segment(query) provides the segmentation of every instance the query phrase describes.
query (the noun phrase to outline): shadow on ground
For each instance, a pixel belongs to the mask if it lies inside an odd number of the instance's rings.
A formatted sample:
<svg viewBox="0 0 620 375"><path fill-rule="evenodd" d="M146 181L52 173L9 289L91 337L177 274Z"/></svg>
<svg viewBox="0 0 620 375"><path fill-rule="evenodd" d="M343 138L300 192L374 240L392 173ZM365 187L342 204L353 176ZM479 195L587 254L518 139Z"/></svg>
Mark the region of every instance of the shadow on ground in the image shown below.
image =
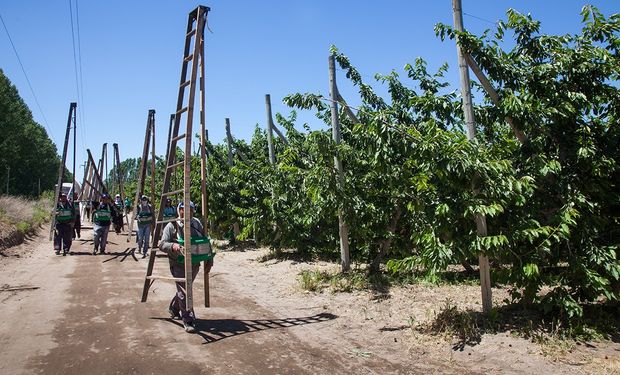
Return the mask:
<svg viewBox="0 0 620 375"><path fill-rule="evenodd" d="M275 329L319 323L334 320L337 316L330 313L322 313L311 316L295 318L273 319L246 320L228 319L195 319L196 334L200 335L204 340L204 344L208 344L229 338L249 333ZM183 325L181 321L168 318L159 318L153 317L152 319L165 321L176 325L183 330Z"/></svg>

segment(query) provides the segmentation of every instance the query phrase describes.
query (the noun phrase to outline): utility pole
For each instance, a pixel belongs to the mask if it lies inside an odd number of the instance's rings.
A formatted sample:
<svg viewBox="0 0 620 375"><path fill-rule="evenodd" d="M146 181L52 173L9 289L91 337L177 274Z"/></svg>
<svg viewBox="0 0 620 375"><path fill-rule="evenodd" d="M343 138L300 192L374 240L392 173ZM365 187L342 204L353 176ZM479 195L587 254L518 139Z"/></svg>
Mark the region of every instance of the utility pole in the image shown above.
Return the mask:
<svg viewBox="0 0 620 375"><path fill-rule="evenodd" d="M467 137L469 141L474 141L476 134L476 129L474 119L469 71L466 57L459 44L457 36L457 53L460 76L460 82L465 122L467 127ZM492 293L490 277L490 270L488 257L483 253L479 253L479 266L482 298L483 312L486 314L490 313L492 306ZM460 32L464 31L461 0L452 0L454 21L455 29ZM475 214L475 219L477 231L477 236L482 237L487 236L487 228L486 217L481 214ZM473 176L472 183L475 196L478 191L476 185L476 176Z"/></svg>
<svg viewBox="0 0 620 375"><path fill-rule="evenodd" d="M7 175L6 190L6 194L9 195L9 188L10 172L10 166L7 166Z"/></svg>
<svg viewBox="0 0 620 375"><path fill-rule="evenodd" d="M330 92L331 104L332 137L336 145L339 145L341 140L341 136L338 112L338 103L335 66L335 58L333 54L328 57L329 69ZM342 272L347 272L350 268L350 259L348 227L344 219L343 210L339 208L338 212L341 262ZM344 175L342 161L336 152L334 159L334 163L338 173L338 187L342 190L344 186Z"/></svg>

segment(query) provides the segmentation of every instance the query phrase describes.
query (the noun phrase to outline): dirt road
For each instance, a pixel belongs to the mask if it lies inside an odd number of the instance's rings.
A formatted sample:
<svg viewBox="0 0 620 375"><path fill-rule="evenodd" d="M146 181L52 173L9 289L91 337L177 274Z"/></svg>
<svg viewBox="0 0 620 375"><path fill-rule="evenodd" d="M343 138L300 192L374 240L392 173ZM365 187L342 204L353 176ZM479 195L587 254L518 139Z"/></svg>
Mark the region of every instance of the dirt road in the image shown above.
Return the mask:
<svg viewBox="0 0 620 375"><path fill-rule="evenodd" d="M50 242L43 236L39 236L5 254L0 264L0 286L5 286L0 296L2 318L0 322L0 374L38 373L49 374L160 374L168 373L191 374L322 374L451 373L448 368L432 362L413 367L374 355L351 351L356 345L350 342L333 342L340 334L326 335L326 342L321 342L320 330L342 318L320 306L307 308L301 306L287 314L277 313L253 298L248 281L239 278L235 263L228 263L226 253L219 254L211 276L211 309L202 307L202 282L196 286L197 334L186 334L179 323L168 318L166 307L174 291L172 283L160 282L154 284L147 303L139 303L147 261L134 256L134 245L127 242L124 235L110 234L107 255L92 256L92 231L84 230L83 239L75 241L71 255L65 257L53 255ZM156 263L156 273L167 275L167 259L159 258Z"/></svg>
<svg viewBox="0 0 620 375"><path fill-rule="evenodd" d="M51 244L43 234L30 239L24 245L0 251L0 374L331 374L562 374L620 374L620 344L612 342L590 344L548 353L549 349L507 332L484 335L479 342L459 347L450 338L421 334L411 328L414 323L432 319L447 299L464 308L479 309L479 287L416 284L390 288L387 292L358 291L350 293L310 293L299 288L298 274L303 270L337 270L338 265L319 261L310 263L268 258L268 249L219 250L211 276L211 308L203 308L201 274L194 287L198 334L186 334L179 322L169 319L166 309L175 287L170 282L158 281L152 286L147 304L140 301L147 260L134 256L135 245L127 243L125 235L110 234L106 255L92 256L92 230L83 230L84 238L73 243L73 254L65 257L53 255ZM157 258L155 274L169 275L167 258ZM506 290L494 290L498 306Z"/></svg>

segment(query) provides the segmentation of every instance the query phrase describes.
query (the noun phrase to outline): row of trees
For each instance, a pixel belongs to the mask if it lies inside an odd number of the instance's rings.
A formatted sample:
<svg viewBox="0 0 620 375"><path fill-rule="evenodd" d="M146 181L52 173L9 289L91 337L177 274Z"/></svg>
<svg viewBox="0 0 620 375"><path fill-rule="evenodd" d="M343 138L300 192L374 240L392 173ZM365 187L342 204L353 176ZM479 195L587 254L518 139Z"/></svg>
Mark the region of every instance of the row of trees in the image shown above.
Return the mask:
<svg viewBox="0 0 620 375"><path fill-rule="evenodd" d="M581 316L583 303L619 300L620 263L617 256L620 239L619 165L620 157L620 92L618 88L620 15L604 16L588 6L583 11L583 30L577 35L540 35L540 23L512 10L496 29L479 36L458 32L444 24L435 29L441 40L458 36L462 47L476 60L496 88L500 101L496 106L480 89L475 111L479 135L472 143L464 136L461 100L444 79L447 65L432 73L422 58L404 67L405 81L396 71L375 78L389 89L389 98L379 97L344 55L332 49L347 78L358 88L362 102L358 110L359 124L340 113L343 141L337 147L328 131L297 130L295 110L287 117L277 114L276 121L286 130L289 146L276 139L277 165L269 164L266 132L257 128L250 142L235 139L235 166L228 166L226 144L209 145L209 212L213 233L224 233L236 222L240 223L241 237L254 238L267 246L338 255L338 209L343 211L350 230L351 256L355 261L368 264L372 273L384 262L392 272L426 272L431 278L452 264L474 264L480 251L492 258L494 281L511 285L513 300L536 304L572 320ZM319 119L330 125L329 101L317 94L293 94L284 99L291 108L314 111ZM488 236L477 237L473 216L478 213L487 215ZM339 189L333 159L337 153L345 164L345 186ZM199 181L199 162L194 158L193 181ZM200 184L195 184L193 193L198 203ZM477 183L475 195L472 189L472 179ZM158 173L163 173L163 164L159 161Z"/></svg>
<svg viewBox="0 0 620 375"><path fill-rule="evenodd" d="M32 114L20 96L16 88L0 69L0 190L4 193L17 195L34 196L43 191L53 189L57 181L58 168L60 161L56 148L43 127L34 121ZM10 191L5 191L7 185Z"/></svg>

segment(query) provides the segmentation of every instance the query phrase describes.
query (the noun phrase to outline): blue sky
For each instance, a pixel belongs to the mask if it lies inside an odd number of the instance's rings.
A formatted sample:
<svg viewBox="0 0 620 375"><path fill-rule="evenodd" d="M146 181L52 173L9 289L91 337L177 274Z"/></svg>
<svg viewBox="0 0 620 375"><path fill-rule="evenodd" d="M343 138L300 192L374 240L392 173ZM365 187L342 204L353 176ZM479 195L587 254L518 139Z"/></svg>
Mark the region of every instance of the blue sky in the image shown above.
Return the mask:
<svg viewBox="0 0 620 375"><path fill-rule="evenodd" d="M4 30L0 29L0 67L18 89L37 121L48 128L51 138L61 149L70 101L78 101L78 164L86 160L86 147L98 158L103 142L119 144L121 158L137 157L141 152L148 109L156 109L157 153L164 154L170 112L175 111L187 14L199 4L185 0L77 1L78 6L84 102L77 99L69 3L73 4L74 19L76 0L0 1L0 11L34 89L42 110L38 108ZM433 26L438 22L452 24L451 0L433 1L262 1L213 0L202 4L210 7L209 26L213 33L206 34L206 121L212 142L221 142L224 138L224 117L230 117L234 137L250 139L256 123L265 124L264 94L271 93L274 112L288 114L289 109L280 102L283 96L297 92L328 93L327 59L330 45L337 45L368 80L376 73L400 72L405 64L420 56L427 60L432 70L448 61L450 68L446 79L459 89L454 42L442 42L434 36ZM494 25L488 22L504 18L508 8L531 14L542 23L542 32L557 34L576 32L580 27L580 9L587 1L567 0L560 1L510 0L484 1L463 0L465 27L476 34ZM359 102L356 93L340 73L338 80L342 95L353 105ZM589 1L607 15L619 12L619 1ZM312 115L300 113L299 120L316 128L323 126Z"/></svg>

